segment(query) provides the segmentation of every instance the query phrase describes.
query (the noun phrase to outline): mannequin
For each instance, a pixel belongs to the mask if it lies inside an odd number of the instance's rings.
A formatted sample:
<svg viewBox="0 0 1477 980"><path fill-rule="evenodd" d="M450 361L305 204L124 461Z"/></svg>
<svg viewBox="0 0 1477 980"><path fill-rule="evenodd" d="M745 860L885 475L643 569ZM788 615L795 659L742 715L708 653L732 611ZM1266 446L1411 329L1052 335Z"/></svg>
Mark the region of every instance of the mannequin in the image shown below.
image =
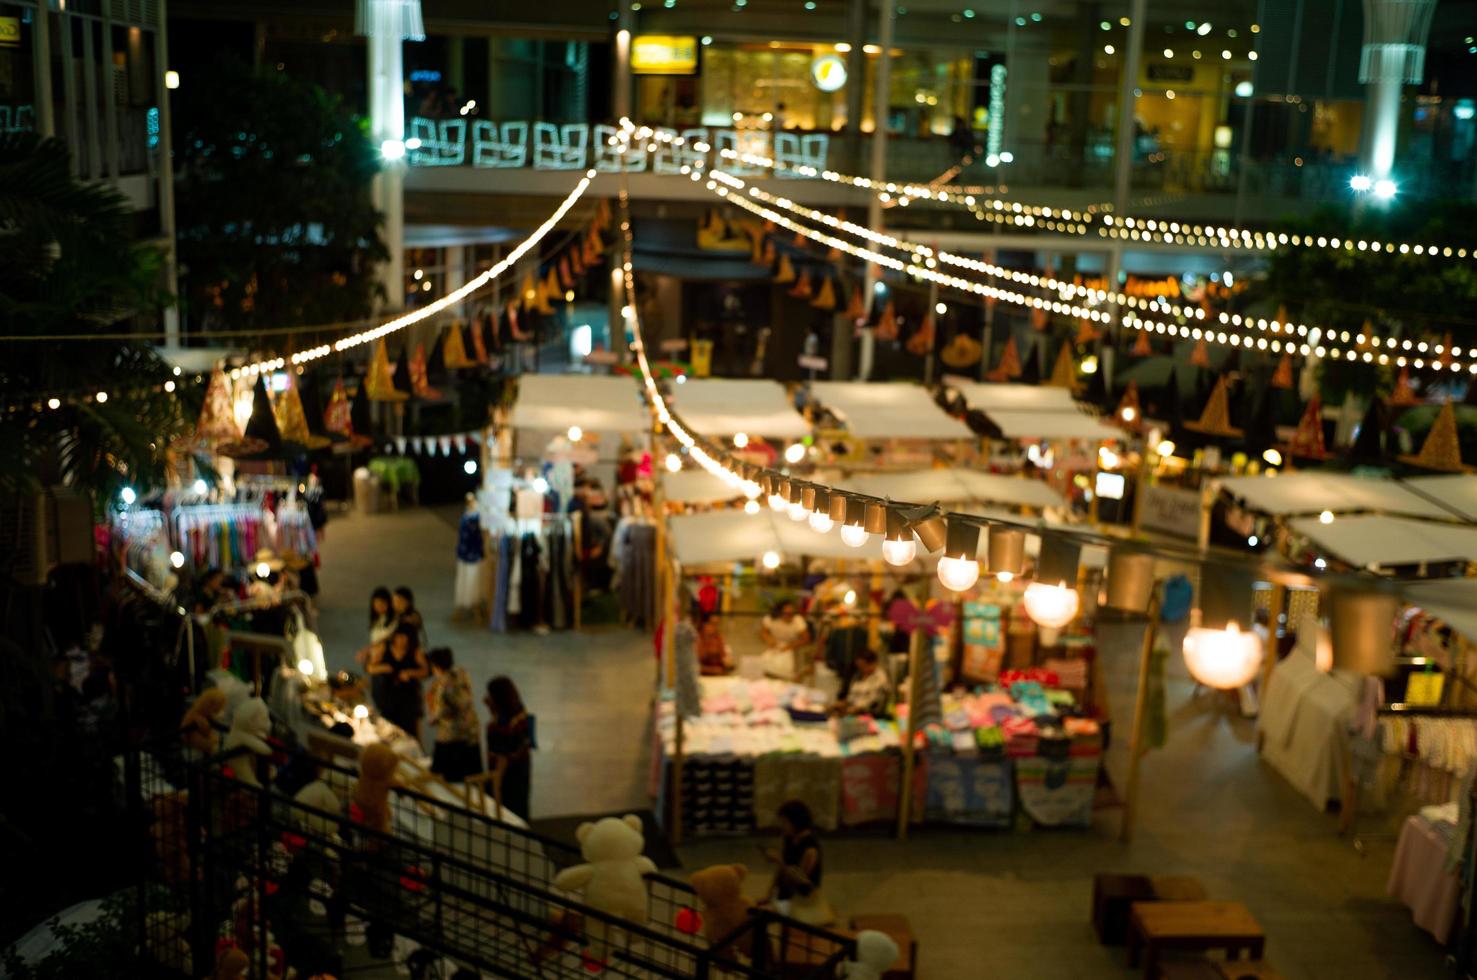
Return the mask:
<svg viewBox="0 0 1477 980"><path fill-rule="evenodd" d="M454 618L459 617L464 613L476 617L478 610L484 606L481 571L485 553L484 540L475 495L468 492L465 499L465 509L459 525L457 545L457 565L454 590Z"/></svg>

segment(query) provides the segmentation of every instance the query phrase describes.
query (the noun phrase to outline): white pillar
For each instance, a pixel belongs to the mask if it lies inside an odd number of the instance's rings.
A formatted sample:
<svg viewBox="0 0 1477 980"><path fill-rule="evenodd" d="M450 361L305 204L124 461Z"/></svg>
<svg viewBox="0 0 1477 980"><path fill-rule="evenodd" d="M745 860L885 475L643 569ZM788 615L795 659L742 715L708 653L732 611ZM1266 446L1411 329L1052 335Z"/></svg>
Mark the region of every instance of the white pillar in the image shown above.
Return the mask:
<svg viewBox="0 0 1477 980"><path fill-rule="evenodd" d="M895 15L895 5L889 1L879 4L879 51L875 76L875 89L873 110L874 124L870 147L870 177L874 182L886 180L886 150L888 109L890 100L890 67ZM863 328L858 359L857 379L864 380L869 377L873 365L875 341L873 328ZM875 192L869 196L868 227L879 234L884 230L881 203ZM864 301L870 304L874 301L878 270L868 262L864 282ZM833 377L840 376L834 369L842 360L836 356L845 343L849 355L850 336L837 336L833 342Z"/></svg>
<svg viewBox="0 0 1477 980"><path fill-rule="evenodd" d="M172 116L170 92L165 85L165 73L168 68L168 46L166 0L159 0L157 11L156 39L154 65L154 85L159 107L159 147L158 194L161 232L165 246L164 286L171 296L178 296L178 263L172 153ZM165 307L163 314L166 347L180 347L179 309L177 299ZM112 98L111 76L106 97ZM39 16L45 17L44 4Z"/></svg>
<svg viewBox="0 0 1477 980"><path fill-rule="evenodd" d="M632 99L631 47L635 26L635 17L628 0L619 0L617 29L613 55L612 112L616 122L631 115Z"/></svg>

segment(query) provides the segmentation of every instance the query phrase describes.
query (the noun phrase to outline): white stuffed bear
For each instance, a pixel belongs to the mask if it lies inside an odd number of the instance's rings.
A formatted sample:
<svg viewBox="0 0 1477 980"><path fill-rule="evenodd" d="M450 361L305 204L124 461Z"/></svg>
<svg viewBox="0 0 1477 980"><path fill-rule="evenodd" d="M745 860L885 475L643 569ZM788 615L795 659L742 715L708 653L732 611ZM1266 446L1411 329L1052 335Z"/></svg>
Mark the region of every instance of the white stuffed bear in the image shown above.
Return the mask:
<svg viewBox="0 0 1477 980"><path fill-rule="evenodd" d="M895 941L885 933L873 930L861 930L856 937L856 959L842 964L838 975L846 980L880 980L897 959L900 951Z"/></svg>
<svg viewBox="0 0 1477 980"><path fill-rule="evenodd" d="M243 701L236 709L230 729L224 740L223 752L229 754L241 748L246 748L251 755L238 752L225 760L225 765L231 768L238 780L250 786L260 786L257 776L254 756L270 756L272 749L265 739L271 734L271 720L267 704L258 696Z"/></svg>
<svg viewBox="0 0 1477 980"><path fill-rule="evenodd" d="M587 863L571 867L559 873L554 880L555 887L566 891L581 892L583 902L593 909L637 923L646 922L648 897L643 875L657 871L655 864L641 853L644 846L641 819L635 815L627 815L622 818L609 817L580 825L575 834ZM607 928L604 922L592 922L586 924L592 951L597 958L602 956Z"/></svg>

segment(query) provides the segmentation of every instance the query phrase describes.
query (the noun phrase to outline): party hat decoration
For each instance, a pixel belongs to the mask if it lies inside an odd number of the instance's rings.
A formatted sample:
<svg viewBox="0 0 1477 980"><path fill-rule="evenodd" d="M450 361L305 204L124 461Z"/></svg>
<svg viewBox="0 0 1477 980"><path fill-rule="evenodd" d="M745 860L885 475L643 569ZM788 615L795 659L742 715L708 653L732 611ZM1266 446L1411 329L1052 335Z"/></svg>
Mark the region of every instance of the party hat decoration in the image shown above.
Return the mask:
<svg viewBox="0 0 1477 980"><path fill-rule="evenodd" d="M1438 355L1436 359L1436 364L1441 367L1448 368L1450 364L1451 360L1452 338L1449 332L1443 335L1442 343L1437 347Z"/></svg>
<svg viewBox="0 0 1477 980"><path fill-rule="evenodd" d="M934 347L936 329L934 315L928 314L924 318L918 330L908 338L905 344L908 351L917 356L924 356Z"/></svg>
<svg viewBox="0 0 1477 980"><path fill-rule="evenodd" d="M1078 330L1073 343L1078 346L1091 344L1100 338L1102 334L1090 318L1084 317L1079 320Z"/></svg>
<svg viewBox="0 0 1477 980"><path fill-rule="evenodd" d="M1208 348L1206 340L1203 337L1196 341L1189 359L1189 363L1194 366L1204 369L1210 369L1211 365L1208 352Z"/></svg>
<svg viewBox="0 0 1477 980"><path fill-rule="evenodd" d="M461 369L474 367L475 363L467 356L463 334L463 324L458 321L450 324L446 331L442 354L444 364L447 369Z"/></svg>
<svg viewBox="0 0 1477 980"><path fill-rule="evenodd" d="M417 344L409 365L409 371L412 391L416 397L426 400L440 400L442 396L440 391L429 386L426 356L423 344Z"/></svg>
<svg viewBox="0 0 1477 980"><path fill-rule="evenodd" d="M590 252L596 261L605 253L605 247L598 231L592 229L591 233L587 238Z"/></svg>
<svg viewBox="0 0 1477 980"><path fill-rule="evenodd" d="M965 334L957 333L939 354L940 360L949 368L959 370L971 367L980 361L982 354L982 347L980 342Z"/></svg>
<svg viewBox="0 0 1477 980"><path fill-rule="evenodd" d="M764 264L765 249L764 247L766 239L764 235L756 233L751 237L751 262L754 264Z"/></svg>
<svg viewBox="0 0 1477 980"><path fill-rule="evenodd" d="M795 248L804 250L807 246L807 240L801 232L797 231L792 243Z"/></svg>
<svg viewBox="0 0 1477 980"><path fill-rule="evenodd" d="M193 434L182 440L176 447L183 451L212 451L227 445L237 448L245 448L247 452L255 452L266 448L266 444L247 445L234 414L231 395L223 370L218 366L212 370L201 412Z"/></svg>
<svg viewBox="0 0 1477 980"><path fill-rule="evenodd" d="M575 281L568 254L561 256L557 264L557 268L561 286L566 290L572 290L575 285Z"/></svg>
<svg viewBox="0 0 1477 980"><path fill-rule="evenodd" d="M853 289L850 301L844 315L849 320L858 321L864 320L867 316L867 311L860 287Z"/></svg>
<svg viewBox="0 0 1477 980"><path fill-rule="evenodd" d="M1421 403L1421 399L1415 392L1410 384L1409 371L1408 367L1402 367L1397 378L1396 386L1387 403L1393 407L1410 407Z"/></svg>
<svg viewBox="0 0 1477 980"><path fill-rule="evenodd" d="M822 280L822 284L811 304L815 308L825 311L834 311L837 305L834 286L831 278L828 277Z"/></svg>
<svg viewBox="0 0 1477 980"><path fill-rule="evenodd" d="M842 261L843 257L843 254L839 248L832 246L828 251L826 257L827 261L833 262L833 263Z"/></svg>
<svg viewBox="0 0 1477 980"><path fill-rule="evenodd" d="M368 436L356 433L353 418L352 406L346 392L343 380L339 379L335 383L328 405L324 412L324 430L341 441L345 441L361 446L366 445L371 441Z"/></svg>
<svg viewBox="0 0 1477 980"><path fill-rule="evenodd" d="M1134 345L1130 351L1130 355L1137 357L1150 356L1154 353L1147 330L1139 330Z"/></svg>
<svg viewBox="0 0 1477 980"><path fill-rule="evenodd" d="M223 445L218 448L219 454L239 459L267 459L281 456L283 447L281 433L275 418L263 375L258 374L253 387L253 400L251 414L245 427L243 441Z"/></svg>
<svg viewBox="0 0 1477 980"><path fill-rule="evenodd" d="M1045 331L1049 323L1048 315L1044 308L1032 308L1030 315L1030 322L1033 329L1040 331Z"/></svg>
<svg viewBox="0 0 1477 980"><path fill-rule="evenodd" d="M1143 421L1136 381L1130 380L1113 414L1112 423L1130 432L1137 432L1141 430Z"/></svg>
<svg viewBox="0 0 1477 980"><path fill-rule="evenodd" d="M808 270L803 270L795 284L789 292L792 297L804 299L808 299L813 295L813 291Z"/></svg>
<svg viewBox="0 0 1477 980"><path fill-rule="evenodd" d="M780 258L779 267L774 278L774 282L778 284L784 284L794 282L797 277L794 267L787 253Z"/></svg>
<svg viewBox="0 0 1477 980"><path fill-rule="evenodd" d="M1017 347L1013 336L1009 336L1005 344L1000 359L996 366L989 374L988 380L998 382L1009 381L1020 377L1022 370Z"/></svg>
<svg viewBox="0 0 1477 980"><path fill-rule="evenodd" d="M1388 456L1385 434L1385 413L1379 398L1372 398L1360 423L1357 434L1349 449L1348 455L1350 459L1375 465L1383 464L1387 460Z"/></svg>
<svg viewBox="0 0 1477 980"><path fill-rule="evenodd" d="M410 370L411 351L408 343L400 349L400 353L395 361L392 376L392 385L400 391L409 393L412 388L412 382Z"/></svg>
<svg viewBox="0 0 1477 980"><path fill-rule="evenodd" d="M555 268L551 266L545 279L545 288L546 294L550 300L558 301L563 299L563 293L565 288L561 285Z"/></svg>
<svg viewBox="0 0 1477 980"><path fill-rule="evenodd" d="M495 338L497 327L497 316L495 311L490 311L481 317L474 317L470 325L471 329L472 350L477 364L485 364L489 362L487 342L484 329L485 323Z"/></svg>
<svg viewBox="0 0 1477 980"><path fill-rule="evenodd" d="M1076 365L1073 355L1072 345L1068 343L1063 343L1054 364L1052 373L1045 385L1052 387L1064 388L1070 391L1075 391L1078 385L1076 377Z"/></svg>
<svg viewBox="0 0 1477 980"><path fill-rule="evenodd" d="M773 267L777 259L777 252L772 238L766 238L760 263L768 267Z"/></svg>
<svg viewBox="0 0 1477 980"><path fill-rule="evenodd" d="M899 335L899 327L894 304L890 299L879 316L875 329L875 340L894 341Z"/></svg>
<svg viewBox="0 0 1477 980"><path fill-rule="evenodd" d="M609 226L611 219L611 211L608 199L604 198L598 198L593 223L595 228L603 229Z"/></svg>
<svg viewBox="0 0 1477 980"><path fill-rule="evenodd" d="M530 310L534 308L537 302L537 289L531 273L525 273L518 289L519 300L524 310Z"/></svg>
<svg viewBox="0 0 1477 980"><path fill-rule="evenodd" d="M1401 462L1424 469L1450 473L1469 472L1473 468L1462 463L1455 413L1452 403L1449 399L1441 408L1418 454L1398 456Z"/></svg>
<svg viewBox="0 0 1477 980"><path fill-rule="evenodd" d="M510 302L505 309L505 320L511 340L518 342L526 342L533 339L533 331L521 329L519 321L519 313L516 305Z"/></svg>
<svg viewBox="0 0 1477 980"><path fill-rule="evenodd" d="M406 400L409 396L407 392L396 389L393 379L393 370L389 361L385 342L382 337L376 344L364 383L369 400L397 402Z"/></svg>
<svg viewBox="0 0 1477 980"><path fill-rule="evenodd" d="M1271 379L1270 383L1274 388L1289 389L1293 388L1295 383L1290 356L1284 352Z"/></svg>
<svg viewBox="0 0 1477 980"><path fill-rule="evenodd" d="M566 253L570 266L571 270L575 276L582 276L585 271L585 264L582 252L582 248L578 246L571 246Z"/></svg>
<svg viewBox="0 0 1477 980"><path fill-rule="evenodd" d="M1229 399L1225 374L1217 379L1199 421L1185 423L1185 428L1209 435L1239 438L1244 435L1244 430L1231 426L1229 414Z"/></svg>
<svg viewBox="0 0 1477 980"><path fill-rule="evenodd" d="M1319 460L1327 458L1323 432L1321 399L1315 393L1308 402L1288 446L1289 452L1292 456Z"/></svg>
<svg viewBox="0 0 1477 980"><path fill-rule="evenodd" d="M295 443L309 450L316 450L326 447L331 442L327 438L312 434L309 430L307 419L297 387L289 374L289 384L280 396L275 407L275 416L277 425L283 440L290 443Z"/></svg>

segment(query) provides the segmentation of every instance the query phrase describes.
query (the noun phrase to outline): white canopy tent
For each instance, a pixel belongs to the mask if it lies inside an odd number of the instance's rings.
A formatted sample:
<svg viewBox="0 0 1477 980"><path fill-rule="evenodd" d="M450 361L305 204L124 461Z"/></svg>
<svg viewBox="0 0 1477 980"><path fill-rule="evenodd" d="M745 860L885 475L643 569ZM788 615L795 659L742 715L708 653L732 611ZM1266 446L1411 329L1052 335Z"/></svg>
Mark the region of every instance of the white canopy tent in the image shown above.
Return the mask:
<svg viewBox="0 0 1477 980"><path fill-rule="evenodd" d="M1416 492L1430 498L1465 520L1477 521L1477 474L1453 474L1412 478L1405 481L1405 485Z"/></svg>
<svg viewBox="0 0 1477 980"><path fill-rule="evenodd" d="M1053 386L1004 383L965 382L951 385L959 392L970 407L985 412L993 417L995 411L1067 412L1082 413L1082 408L1067 389Z"/></svg>
<svg viewBox="0 0 1477 980"><path fill-rule="evenodd" d="M592 434L643 432L651 426L650 414L641 401L639 388L631 378L613 376L524 374L519 378L517 396L512 410L511 423L516 429L559 432L575 425Z"/></svg>
<svg viewBox="0 0 1477 980"><path fill-rule="evenodd" d="M1007 439L1057 439L1103 441L1124 439L1124 432L1096 417L1080 411L992 410L985 413Z"/></svg>
<svg viewBox="0 0 1477 980"><path fill-rule="evenodd" d="M721 479L701 469L685 469L676 473L664 472L661 478L664 497L667 501L688 504L716 503L734 500L743 496L742 491L731 487Z"/></svg>
<svg viewBox="0 0 1477 980"><path fill-rule="evenodd" d="M948 502L978 502L1042 509L1065 506L1065 500L1053 489L1043 482L1026 478L958 469L929 469L923 470L854 475L841 481L847 488L870 496L922 503L935 501Z"/></svg>
<svg viewBox="0 0 1477 980"><path fill-rule="evenodd" d="M926 389L916 385L900 383L824 382L817 381L810 384L813 397L840 418L851 435L859 439L881 439L898 438L943 440L975 438L964 422L950 416L937 406Z"/></svg>
<svg viewBox="0 0 1477 980"><path fill-rule="evenodd" d="M1429 580L1408 583L1402 587L1401 592L1405 600L1439 619L1470 642L1477 643L1477 578L1454 578Z"/></svg>
<svg viewBox="0 0 1477 980"><path fill-rule="evenodd" d="M673 556L684 565L757 560L767 551L775 551L785 559L813 558L875 560L881 558L881 540L875 534L861 549L844 545L835 529L824 535L813 531L806 522L795 522L766 508L756 515L748 515L737 509L669 516L667 522Z"/></svg>
<svg viewBox="0 0 1477 980"><path fill-rule="evenodd" d="M1296 518L1288 523L1294 531L1305 536L1319 548L1354 566L1369 567L1465 560L1477 562L1477 528L1380 515L1361 515L1337 518L1326 525L1317 517Z"/></svg>
<svg viewBox="0 0 1477 980"><path fill-rule="evenodd" d="M1450 520L1453 516L1450 511L1394 480L1356 477L1345 474L1314 472L1299 472L1272 477L1262 476L1229 477L1219 481L1220 490L1252 510L1274 516L1315 515L1327 509L1336 514L1362 511L1407 516Z"/></svg>
<svg viewBox="0 0 1477 980"><path fill-rule="evenodd" d="M783 386L777 382L759 379L689 379L685 384L674 387L672 400L676 411L687 424L704 436L726 439L739 432L772 438L795 440L810 434L810 425L795 409Z"/></svg>

